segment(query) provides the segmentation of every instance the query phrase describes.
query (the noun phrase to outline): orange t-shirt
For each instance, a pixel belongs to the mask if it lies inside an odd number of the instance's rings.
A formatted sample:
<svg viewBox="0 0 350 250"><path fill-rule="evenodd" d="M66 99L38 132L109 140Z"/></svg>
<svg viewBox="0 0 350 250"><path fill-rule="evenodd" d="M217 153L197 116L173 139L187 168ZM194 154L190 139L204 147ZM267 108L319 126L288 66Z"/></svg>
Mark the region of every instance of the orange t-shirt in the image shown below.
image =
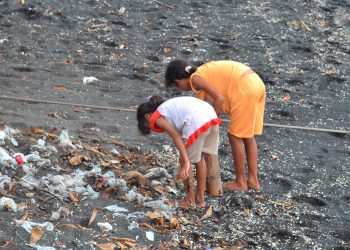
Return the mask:
<svg viewBox="0 0 350 250"><path fill-rule="evenodd" d="M212 84L224 98L222 109L223 113L230 115L230 122L229 133L230 133L239 137L251 137L255 134L261 134L262 132L266 93L264 84L258 75L247 66L239 62L226 60L222 60L220 61L211 61L198 67L197 71L192 74L190 80L191 87L198 98L203 100L212 101L212 98L203 90L197 90L192 81L193 76L198 76L204 79L210 84Z"/></svg>

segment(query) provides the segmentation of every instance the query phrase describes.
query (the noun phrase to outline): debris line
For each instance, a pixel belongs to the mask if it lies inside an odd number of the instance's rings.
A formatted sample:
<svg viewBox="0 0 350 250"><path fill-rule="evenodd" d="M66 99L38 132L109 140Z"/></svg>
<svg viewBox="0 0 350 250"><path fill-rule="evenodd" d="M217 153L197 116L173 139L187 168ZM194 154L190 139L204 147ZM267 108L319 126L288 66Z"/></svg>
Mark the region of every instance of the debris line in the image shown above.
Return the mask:
<svg viewBox="0 0 350 250"><path fill-rule="evenodd" d="M72 103L62 102L43 100L34 99L19 97L3 96L0 96L0 99L12 101L19 101L33 103L52 104L57 105L70 106L87 108L96 109L100 109L113 111L136 112L136 109L127 108L115 107L102 106L83 104ZM322 128L317 128L300 126L286 125L274 124L268 123L264 123L265 128L266 127L270 127L285 128L301 130L313 131L322 132L332 133L345 134L350 134L350 131L345 130L341 130ZM226 119L223 119L224 122L228 122L230 120Z"/></svg>

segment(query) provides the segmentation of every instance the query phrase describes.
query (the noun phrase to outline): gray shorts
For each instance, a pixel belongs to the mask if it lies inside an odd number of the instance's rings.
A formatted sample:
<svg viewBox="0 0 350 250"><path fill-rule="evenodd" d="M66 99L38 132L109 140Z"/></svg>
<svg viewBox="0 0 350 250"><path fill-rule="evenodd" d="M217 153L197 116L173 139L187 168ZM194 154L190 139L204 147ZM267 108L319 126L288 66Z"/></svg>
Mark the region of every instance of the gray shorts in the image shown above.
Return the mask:
<svg viewBox="0 0 350 250"><path fill-rule="evenodd" d="M193 144L192 144L186 149L190 163L198 163L201 159L201 157L202 153L206 153L210 154L217 155L218 150L219 138L219 125L216 125L211 127L205 132L200 135Z"/></svg>

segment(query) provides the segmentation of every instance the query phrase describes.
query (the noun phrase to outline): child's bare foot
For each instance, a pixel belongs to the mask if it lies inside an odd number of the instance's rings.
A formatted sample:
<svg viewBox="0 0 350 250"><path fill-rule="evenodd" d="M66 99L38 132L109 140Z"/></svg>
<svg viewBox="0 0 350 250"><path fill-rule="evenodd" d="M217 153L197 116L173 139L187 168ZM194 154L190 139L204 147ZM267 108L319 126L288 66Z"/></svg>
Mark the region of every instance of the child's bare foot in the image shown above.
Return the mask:
<svg viewBox="0 0 350 250"><path fill-rule="evenodd" d="M225 182L223 185L223 189L225 190L232 191L230 190L241 191L246 191L248 190L248 186L246 182L244 183L239 183L235 181L231 181L229 182Z"/></svg>
<svg viewBox="0 0 350 250"><path fill-rule="evenodd" d="M206 203L205 202L204 200L200 201L196 199L196 206L201 208L205 208Z"/></svg>
<svg viewBox="0 0 350 250"><path fill-rule="evenodd" d="M185 198L185 199L176 200L172 202L175 205L172 207L188 208L186 209L190 208L194 208L195 206L195 201L191 201Z"/></svg>
<svg viewBox="0 0 350 250"><path fill-rule="evenodd" d="M252 190L258 191L260 189L260 185L258 181L259 180L248 180L247 183L247 185L249 189L254 189Z"/></svg>

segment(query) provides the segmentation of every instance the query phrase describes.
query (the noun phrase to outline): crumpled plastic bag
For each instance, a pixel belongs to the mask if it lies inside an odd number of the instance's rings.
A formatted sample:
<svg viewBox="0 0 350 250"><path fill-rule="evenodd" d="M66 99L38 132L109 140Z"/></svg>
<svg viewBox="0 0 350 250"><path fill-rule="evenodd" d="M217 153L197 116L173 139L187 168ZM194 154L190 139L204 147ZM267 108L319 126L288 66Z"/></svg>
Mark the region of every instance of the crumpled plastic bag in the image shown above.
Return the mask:
<svg viewBox="0 0 350 250"><path fill-rule="evenodd" d="M129 230L136 229L134 228L139 228L139 224L137 222L133 221L132 222L128 227Z"/></svg>
<svg viewBox="0 0 350 250"><path fill-rule="evenodd" d="M107 231L105 232L110 231L114 230L113 229L112 225L110 223L106 222L102 223L104 222L98 222L97 225L102 231Z"/></svg>
<svg viewBox="0 0 350 250"><path fill-rule="evenodd" d="M9 138L11 143L14 147L18 147L18 143L17 142L13 137L13 135L19 134L20 132L21 131L17 130L11 128L7 126L4 126L6 127L2 130L0 130L0 146L6 145L5 144L5 140Z"/></svg>
<svg viewBox="0 0 350 250"><path fill-rule="evenodd" d="M152 201L144 202L144 206L147 207L155 209L159 209L159 208L161 209L168 210L170 211L175 209L172 206L165 204L164 200L156 200Z"/></svg>
<svg viewBox="0 0 350 250"><path fill-rule="evenodd" d="M58 139L59 142L59 146L64 147L70 147L74 149L76 149L76 146L72 144L71 140L69 138L68 132L67 130L63 130L60 135Z"/></svg>
<svg viewBox="0 0 350 250"><path fill-rule="evenodd" d="M92 199L98 199L98 198L100 194L99 192L94 191L92 187L90 186L92 185L87 185L86 188L86 192L83 193L84 196L88 196Z"/></svg>
<svg viewBox="0 0 350 250"><path fill-rule="evenodd" d="M11 167L13 167L17 165L17 163L15 159L9 155L9 154L6 150L1 147L0 148L0 166Z"/></svg>
<svg viewBox="0 0 350 250"><path fill-rule="evenodd" d="M83 79L83 83L84 85L87 84L98 81L101 81L95 77L91 76L88 77L84 77Z"/></svg>
<svg viewBox="0 0 350 250"><path fill-rule="evenodd" d="M45 229L49 231L53 231L54 227L52 223L51 222L37 223L29 221L15 220L17 226L20 226L25 229L28 233L30 233L32 232L32 228L37 227L41 227L39 228Z"/></svg>
<svg viewBox="0 0 350 250"><path fill-rule="evenodd" d="M161 177L172 178L172 175L169 174L165 168L159 167L155 167L157 168L152 168L146 171L148 172L143 176L146 177L147 179L151 179Z"/></svg>
<svg viewBox="0 0 350 250"><path fill-rule="evenodd" d="M3 197L1 198L0 199L0 210L10 210L14 212L17 212L17 205L13 199L7 197Z"/></svg>
<svg viewBox="0 0 350 250"><path fill-rule="evenodd" d="M149 200L149 198L148 197L144 197L142 194L138 193L133 190L130 190L126 195L127 199L132 202L133 201L138 201L136 202L141 203L147 200Z"/></svg>
<svg viewBox="0 0 350 250"><path fill-rule="evenodd" d="M11 183L11 178L9 176L5 175L2 175L0 172L0 189L4 189L4 185L7 183Z"/></svg>

